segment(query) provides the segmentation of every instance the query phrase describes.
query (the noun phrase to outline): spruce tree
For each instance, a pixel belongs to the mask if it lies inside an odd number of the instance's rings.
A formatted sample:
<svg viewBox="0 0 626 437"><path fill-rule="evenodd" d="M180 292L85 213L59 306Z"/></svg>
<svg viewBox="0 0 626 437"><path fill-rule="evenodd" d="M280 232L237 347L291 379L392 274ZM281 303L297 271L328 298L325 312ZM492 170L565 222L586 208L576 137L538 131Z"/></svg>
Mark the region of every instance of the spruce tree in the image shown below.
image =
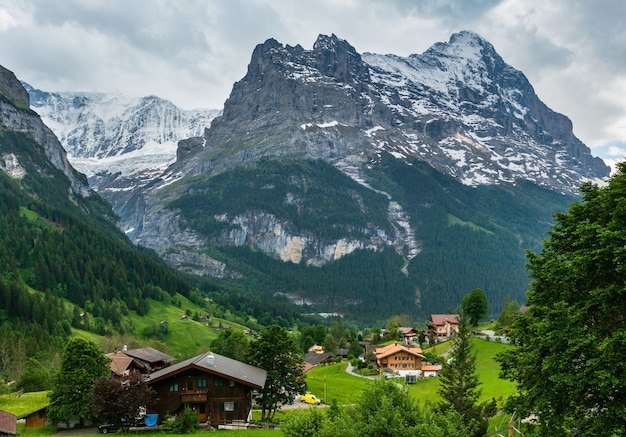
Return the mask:
<svg viewBox="0 0 626 437"><path fill-rule="evenodd" d="M444 400L440 406L443 411L451 409L457 412L471 431L469 435L478 437L484 435L487 429L487 418L495 414L495 400L484 404L477 404L481 393L480 384L476 371L476 358L472 348L470 327L466 317L461 312L459 324L459 331L455 339L448 359L444 362L441 372L441 382L439 393Z"/></svg>

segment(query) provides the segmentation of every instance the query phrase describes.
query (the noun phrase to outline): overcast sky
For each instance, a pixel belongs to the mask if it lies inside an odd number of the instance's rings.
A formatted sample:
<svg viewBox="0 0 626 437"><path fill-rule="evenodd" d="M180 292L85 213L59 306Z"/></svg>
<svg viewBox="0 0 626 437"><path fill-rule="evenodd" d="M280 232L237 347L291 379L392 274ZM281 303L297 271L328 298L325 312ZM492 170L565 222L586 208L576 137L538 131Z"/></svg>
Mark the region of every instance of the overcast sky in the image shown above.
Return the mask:
<svg viewBox="0 0 626 437"><path fill-rule="evenodd" d="M540 98L552 109L572 119L576 135L606 161L623 159L626 152L626 0L190 0L0 0L0 65L14 72L18 78L46 91L69 91L120 92L133 96L158 95L184 108L222 108L233 84L244 76L254 47L269 38L310 49L319 34L334 34L350 43L360 53L368 52L406 56L424 51L437 42L447 42L452 33L462 30L472 30L490 42L505 61L526 75Z"/></svg>

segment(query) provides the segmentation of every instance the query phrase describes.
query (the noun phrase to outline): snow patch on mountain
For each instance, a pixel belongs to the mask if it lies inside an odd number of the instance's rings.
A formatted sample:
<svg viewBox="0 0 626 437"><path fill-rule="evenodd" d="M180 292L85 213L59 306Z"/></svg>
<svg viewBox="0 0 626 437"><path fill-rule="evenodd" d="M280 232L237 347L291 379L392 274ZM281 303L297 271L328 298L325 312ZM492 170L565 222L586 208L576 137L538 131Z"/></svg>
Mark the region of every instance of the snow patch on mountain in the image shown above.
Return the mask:
<svg viewBox="0 0 626 437"><path fill-rule="evenodd" d="M153 140L148 140L142 148L133 150L130 152L101 158L93 157L81 157L69 156L70 161L75 168L87 176L90 177L102 172L114 174L118 173L123 176L129 176L147 170L153 170L159 173L163 172L166 168L176 160L176 154L177 144L171 141L160 143Z"/></svg>

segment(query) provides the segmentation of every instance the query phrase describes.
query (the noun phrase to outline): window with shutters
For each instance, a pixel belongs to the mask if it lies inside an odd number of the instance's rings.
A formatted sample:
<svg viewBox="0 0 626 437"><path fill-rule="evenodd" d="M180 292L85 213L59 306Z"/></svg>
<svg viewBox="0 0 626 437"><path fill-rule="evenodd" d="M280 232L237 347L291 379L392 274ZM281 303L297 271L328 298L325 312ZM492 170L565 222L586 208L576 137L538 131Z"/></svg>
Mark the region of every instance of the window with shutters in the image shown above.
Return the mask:
<svg viewBox="0 0 626 437"><path fill-rule="evenodd" d="M226 402L221 402L220 405L220 411L230 412L237 411L238 411L238 402L228 401Z"/></svg>

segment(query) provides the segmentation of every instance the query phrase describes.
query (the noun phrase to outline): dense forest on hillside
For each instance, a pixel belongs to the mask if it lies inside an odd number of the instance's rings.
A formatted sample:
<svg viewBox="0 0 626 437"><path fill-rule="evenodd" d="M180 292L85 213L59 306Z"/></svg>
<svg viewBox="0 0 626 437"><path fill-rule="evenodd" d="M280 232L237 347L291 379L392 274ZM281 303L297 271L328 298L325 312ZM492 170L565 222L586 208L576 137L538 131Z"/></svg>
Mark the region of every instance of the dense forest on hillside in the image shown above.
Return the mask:
<svg viewBox="0 0 626 437"><path fill-rule="evenodd" d="M472 187L463 185L453 178L439 173L423 162L417 161L406 163L387 155L371 170L383 184L379 188L393 194L407 209L418 240L422 242L422 249L408 267L411 279L418 292L425 313L453 311L464 296L476 287L485 290L490 304L490 315L498 315L506 296L524 303L529 281L525 267L527 250L538 251L552 222L552 213L565 209L575 198L523 181L510 185L491 185Z"/></svg>
<svg viewBox="0 0 626 437"><path fill-rule="evenodd" d="M469 187L419 161L406 162L384 154L380 161L371 166L371 182L380 192L368 189L323 161L262 161L254 167L224 173L197 183L189 191L169 205L181 211L186 224L207 237L213 244L213 255L245 275L240 285L265 297L280 295L312 302L306 310L335 311L347 314L352 318L370 322L399 313L422 319L435 312L454 311L464 295L476 287L484 289L491 304L490 315L497 315L506 297L524 302L528 279L525 268L526 250L538 251L552 220L552 214L565 208L574 198L521 181L517 184ZM312 233L326 242L344 236L363 237L364 228L373 224L387 232L392 228L387 216L388 198L381 192L388 193L405 207L421 251L408 265L408 276L401 272L404 260L391 248L381 252L360 250L321 267L283 262L246 247L221 246L219 236L229 225L216 220L215 216L262 212L272 214L292 225L294 233Z"/></svg>
<svg viewBox="0 0 626 437"><path fill-rule="evenodd" d="M27 136L0 130L0 152L16 154L27 173L20 179L13 179L0 171L0 378L12 373L12 367L27 357L62 348L74 326L101 334L129 332L132 328L123 317L133 310L140 314L148 312L148 298L161 300L163 294L190 293L190 285L179 274L168 267L151 252L134 247L106 216L113 216L107 204L95 195L90 199L77 198L72 201L68 198L69 186L67 179L49 163L40 150Z"/></svg>

